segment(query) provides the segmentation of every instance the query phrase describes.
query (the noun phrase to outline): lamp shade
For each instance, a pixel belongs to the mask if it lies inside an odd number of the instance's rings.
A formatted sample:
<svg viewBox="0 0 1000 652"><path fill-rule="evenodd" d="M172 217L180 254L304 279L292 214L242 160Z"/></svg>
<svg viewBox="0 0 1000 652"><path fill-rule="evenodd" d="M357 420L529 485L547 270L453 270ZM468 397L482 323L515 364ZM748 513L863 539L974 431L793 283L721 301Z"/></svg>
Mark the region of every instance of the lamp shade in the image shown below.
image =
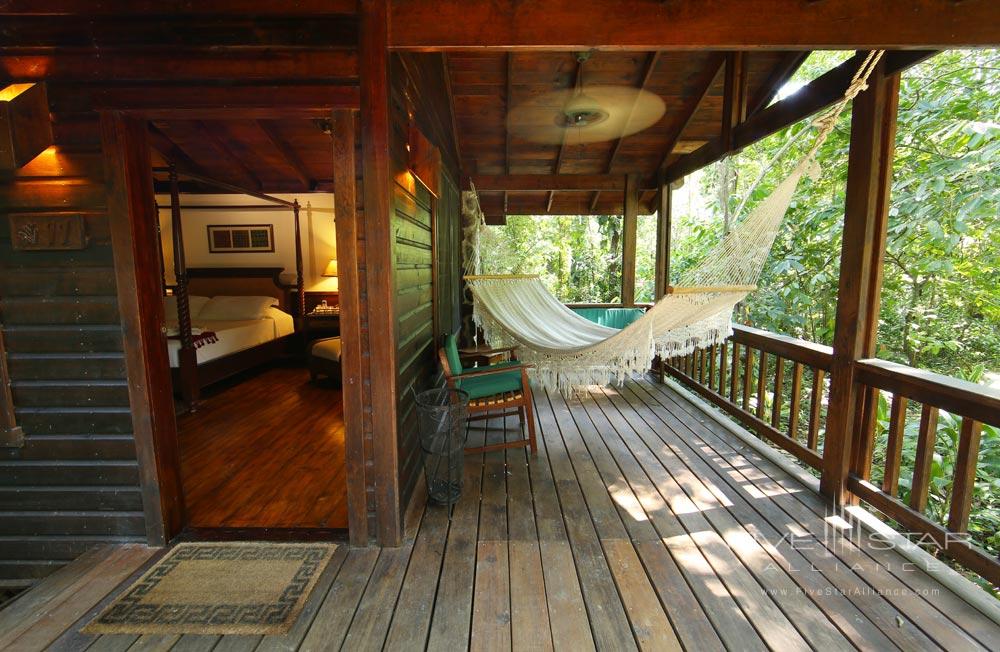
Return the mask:
<svg viewBox="0 0 1000 652"><path fill-rule="evenodd" d="M338 271L337 262L335 259L331 259L328 263L322 275L322 276L327 277L338 277Z"/></svg>
<svg viewBox="0 0 1000 652"><path fill-rule="evenodd" d="M0 170L11 171L24 166L53 143L53 136L45 85L28 83L29 84L13 84L0 88Z"/></svg>

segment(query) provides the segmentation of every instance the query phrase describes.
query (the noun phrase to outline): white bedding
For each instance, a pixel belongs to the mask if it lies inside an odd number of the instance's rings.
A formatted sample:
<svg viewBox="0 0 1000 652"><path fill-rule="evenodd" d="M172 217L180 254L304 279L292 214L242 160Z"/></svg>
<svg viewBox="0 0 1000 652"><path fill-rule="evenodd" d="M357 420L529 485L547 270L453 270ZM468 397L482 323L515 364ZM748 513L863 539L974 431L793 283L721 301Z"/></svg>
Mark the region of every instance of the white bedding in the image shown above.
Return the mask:
<svg viewBox="0 0 1000 652"><path fill-rule="evenodd" d="M294 320L292 316L276 308L270 308L264 318L257 320L223 321L203 320L195 319L192 323L193 328L215 332L218 338L217 342L206 344L196 350L196 358L199 365L209 361L242 351L278 338L290 335L294 332ZM171 367L179 367L178 354L180 343L178 339L168 339L168 354ZM168 329L176 328L176 324L167 323Z"/></svg>

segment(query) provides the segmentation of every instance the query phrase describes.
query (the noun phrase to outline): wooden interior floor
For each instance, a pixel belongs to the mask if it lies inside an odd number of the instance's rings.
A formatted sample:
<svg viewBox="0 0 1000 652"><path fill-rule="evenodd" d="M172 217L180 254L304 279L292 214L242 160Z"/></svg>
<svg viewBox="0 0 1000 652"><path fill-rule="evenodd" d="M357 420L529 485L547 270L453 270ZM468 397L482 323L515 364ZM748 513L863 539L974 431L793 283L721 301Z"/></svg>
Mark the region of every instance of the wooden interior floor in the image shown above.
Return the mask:
<svg viewBox="0 0 1000 652"><path fill-rule="evenodd" d="M90 610L71 625L56 610L28 626L6 642L51 643L56 650L392 650L433 649L689 650L1000 649L1000 627L929 576L868 537L845 538L824 528L825 507L815 493L724 429L670 387L634 381L622 389L596 389L580 400L536 394L542 449L534 459L520 449L466 457L465 490L450 520L444 507L420 507L411 511L405 545L398 548L339 548L289 635L277 637L82 635L78 630L116 593L106 587L86 594ZM7 615L0 612L0 632Z"/></svg>
<svg viewBox="0 0 1000 652"><path fill-rule="evenodd" d="M324 378L312 383L306 369L275 366L209 393L194 413L184 414L178 421L183 486L190 526L240 528L347 528L346 483L342 393Z"/></svg>

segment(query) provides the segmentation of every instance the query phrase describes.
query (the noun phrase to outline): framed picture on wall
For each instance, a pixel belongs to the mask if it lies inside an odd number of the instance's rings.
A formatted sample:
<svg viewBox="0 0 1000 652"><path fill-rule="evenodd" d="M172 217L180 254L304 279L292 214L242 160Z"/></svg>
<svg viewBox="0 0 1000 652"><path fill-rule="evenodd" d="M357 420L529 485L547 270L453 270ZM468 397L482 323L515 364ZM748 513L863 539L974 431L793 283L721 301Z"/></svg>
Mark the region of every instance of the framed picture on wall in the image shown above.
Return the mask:
<svg viewBox="0 0 1000 652"><path fill-rule="evenodd" d="M273 224L254 224L252 225L207 225L209 253L239 253L274 252Z"/></svg>

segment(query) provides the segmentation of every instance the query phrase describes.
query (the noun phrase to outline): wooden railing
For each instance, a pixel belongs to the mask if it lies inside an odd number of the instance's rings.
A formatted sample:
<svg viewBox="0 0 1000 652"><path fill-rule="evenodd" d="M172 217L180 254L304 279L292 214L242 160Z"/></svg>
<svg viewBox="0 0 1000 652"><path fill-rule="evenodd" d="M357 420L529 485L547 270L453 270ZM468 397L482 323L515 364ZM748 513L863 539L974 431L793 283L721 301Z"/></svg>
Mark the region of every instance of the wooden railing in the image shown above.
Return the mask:
<svg viewBox="0 0 1000 652"><path fill-rule="evenodd" d="M858 412L848 486L852 494L880 512L923 543L936 542L938 550L1000 586L1000 560L968 540L965 534L968 526L978 464L982 423L1000 427L1000 391L892 362L868 358L855 363L855 381L860 386L863 404ZM745 427L817 470L822 470L824 429L832 348L736 324L733 336L723 344L666 361L663 370L726 412ZM933 461L941 411L947 412L959 425L952 477L947 479L947 510L942 508L940 494L933 509L928 508L931 495ZM906 501L899 499L904 440L913 445L915 438L915 463ZM879 394L887 393L888 421L879 426ZM917 429L906 432L908 420Z"/></svg>
<svg viewBox="0 0 1000 652"><path fill-rule="evenodd" d="M831 348L745 326L734 325L732 338L721 344L678 358L667 360L666 371L757 434L792 454L799 460L816 469L822 466L822 428L825 418L826 376L830 368L832 352Z"/></svg>
<svg viewBox="0 0 1000 652"><path fill-rule="evenodd" d="M1000 391L927 371L877 359L865 359L855 364L856 381L863 387L864 400L848 485L853 494L894 520L906 530L934 540L940 550L995 584L1000 586L1000 560L966 539L978 465L982 425L1000 426ZM958 441L954 459L952 478L943 478L950 491L944 496L938 495L939 504L929 511L935 443L943 430L939 421L942 410L958 423ZM905 502L899 498L902 457L908 422L917 424L915 460L908 498ZM878 400L880 392L891 394L884 449L875 441ZM877 484L871 480L876 451L884 461L879 468L881 479Z"/></svg>

